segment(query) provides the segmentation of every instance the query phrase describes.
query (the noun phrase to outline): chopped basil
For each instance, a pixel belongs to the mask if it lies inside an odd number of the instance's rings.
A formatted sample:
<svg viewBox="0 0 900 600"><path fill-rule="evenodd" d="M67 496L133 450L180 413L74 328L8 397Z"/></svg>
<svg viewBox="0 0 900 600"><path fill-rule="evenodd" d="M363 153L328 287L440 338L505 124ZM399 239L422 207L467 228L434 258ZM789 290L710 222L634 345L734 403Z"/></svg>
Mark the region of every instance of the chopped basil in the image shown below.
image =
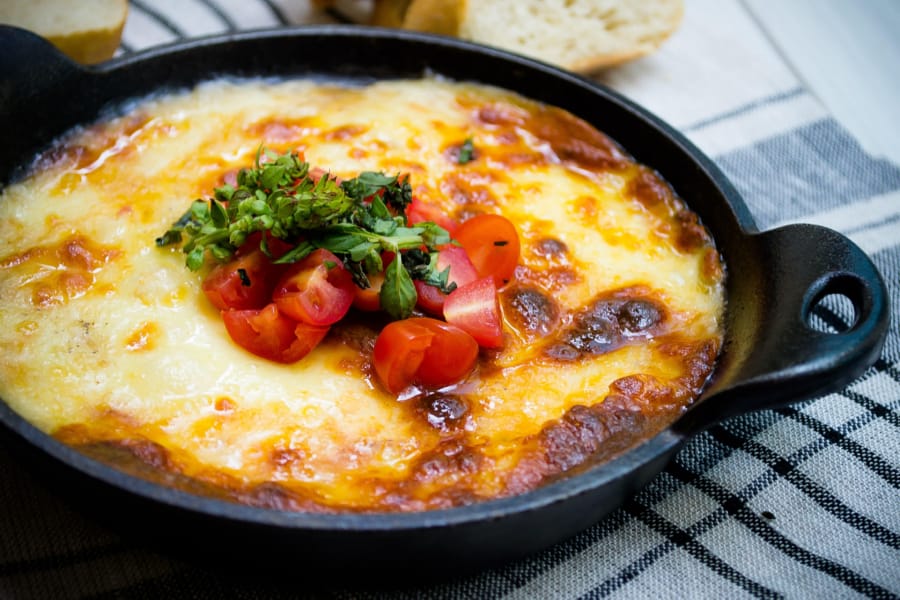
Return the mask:
<svg viewBox="0 0 900 600"><path fill-rule="evenodd" d="M368 171L340 183L328 172L317 178L310 177L310 165L291 152L281 155L259 148L254 167L242 169L238 174L236 186L226 184L215 189L213 198L194 201L190 209L155 241L159 247L183 242L188 269L201 269L208 254L218 261L229 260L254 232L262 232L259 249L270 256L267 240L269 236L294 245L275 263L289 263L301 260L317 248L325 248L338 256L361 288L369 286L366 275L382 270L382 252L410 251L410 259L394 260L387 269L381 295L382 306L394 319L409 316L417 300L413 279L421 279L447 290L447 273L436 272L436 248L451 241L448 231L431 222L408 225L404 211L412 199L412 189L407 177ZM250 285L244 272L239 274L244 285Z"/></svg>
<svg viewBox="0 0 900 600"><path fill-rule="evenodd" d="M467 138L460 147L457 162L462 165L474 160L474 146L471 138Z"/></svg>

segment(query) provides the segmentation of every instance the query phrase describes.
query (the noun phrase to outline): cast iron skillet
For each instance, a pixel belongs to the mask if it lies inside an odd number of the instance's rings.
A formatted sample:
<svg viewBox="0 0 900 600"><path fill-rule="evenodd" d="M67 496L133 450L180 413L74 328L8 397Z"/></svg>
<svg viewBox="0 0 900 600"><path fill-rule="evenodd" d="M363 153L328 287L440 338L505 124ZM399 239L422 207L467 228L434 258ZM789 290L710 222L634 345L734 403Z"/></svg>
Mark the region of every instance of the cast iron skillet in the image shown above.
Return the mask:
<svg viewBox="0 0 900 600"><path fill-rule="evenodd" d="M873 264L859 248L840 234L817 226L793 225L760 234L738 193L719 170L678 132L621 96L585 79L531 60L457 40L400 31L340 26L320 26L233 34L166 46L90 68L77 67L37 37L14 28L0 27L0 126L5 142L0 145L0 181L13 181L39 150L72 125L90 123L116 103L160 89L184 87L215 76L295 76L362 81L419 76L426 72L499 86L571 111L611 136L640 161L658 170L698 214L712 232L728 267L726 341L717 369L700 402L668 429L609 463L589 468L524 495L459 508L411 514L302 514L254 508L191 495L135 478L83 456L35 429L0 401L0 431L67 495L100 512L117 524L170 540L170 548L196 548L211 556L266 561L287 558L293 568L335 566L347 572L397 565L426 572L479 567L519 557L557 542L598 521L655 476L689 437L728 417L793 402L842 388L863 372L880 354L889 320L885 286ZM827 293L848 297L856 314L851 328L839 334L821 333L807 325L811 308Z"/></svg>

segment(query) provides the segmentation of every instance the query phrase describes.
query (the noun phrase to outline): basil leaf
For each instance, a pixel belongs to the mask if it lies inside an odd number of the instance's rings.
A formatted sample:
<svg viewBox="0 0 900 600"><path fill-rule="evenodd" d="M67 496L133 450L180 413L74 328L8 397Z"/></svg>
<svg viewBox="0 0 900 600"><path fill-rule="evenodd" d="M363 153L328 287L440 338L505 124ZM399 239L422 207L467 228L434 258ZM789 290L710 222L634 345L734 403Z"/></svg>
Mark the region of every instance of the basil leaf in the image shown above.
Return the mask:
<svg viewBox="0 0 900 600"><path fill-rule="evenodd" d="M426 246L430 248L434 248L451 242L451 238L449 232L433 222L423 222L416 225L422 229L421 235Z"/></svg>
<svg viewBox="0 0 900 600"><path fill-rule="evenodd" d="M379 294L381 306L393 319L403 319L410 316L417 300L417 295L415 287L409 274L403 266L401 260L393 260L385 272L385 279Z"/></svg>
<svg viewBox="0 0 900 600"><path fill-rule="evenodd" d="M285 167L275 164L277 165L268 166L263 170L260 179L260 183L265 189L273 190L277 187L285 173Z"/></svg>
<svg viewBox="0 0 900 600"><path fill-rule="evenodd" d="M231 185L226 183L222 186L218 187L214 189L215 198L220 201L226 202L230 201L234 194L235 190Z"/></svg>
<svg viewBox="0 0 900 600"><path fill-rule="evenodd" d="M347 253L352 261L357 262L362 262L370 254L374 251L377 246L374 242L368 241L361 243L354 247L349 249Z"/></svg>
<svg viewBox="0 0 900 600"><path fill-rule="evenodd" d="M188 268L192 271L196 271L202 266L205 249L203 246L198 246L188 253L187 262L186 260Z"/></svg>
<svg viewBox="0 0 900 600"><path fill-rule="evenodd" d="M377 220L388 220L392 219L392 216L381 198L377 196L374 196L369 207L369 211Z"/></svg>
<svg viewBox="0 0 900 600"><path fill-rule="evenodd" d="M304 242L297 245L296 247L289 251L279 258L273 261L273 264L287 264L297 262L303 259L316 249L316 246L308 242Z"/></svg>
<svg viewBox="0 0 900 600"><path fill-rule="evenodd" d="M392 219L376 219L370 228L375 233L382 236L393 236L398 229L397 223Z"/></svg>
<svg viewBox="0 0 900 600"><path fill-rule="evenodd" d="M229 219L225 207L218 201L213 198L210 202L210 215L213 225L220 228L227 225Z"/></svg>
<svg viewBox="0 0 900 600"><path fill-rule="evenodd" d="M206 221L209 217L209 208L206 202L199 200L195 200L191 207L191 216L192 220L202 223Z"/></svg>

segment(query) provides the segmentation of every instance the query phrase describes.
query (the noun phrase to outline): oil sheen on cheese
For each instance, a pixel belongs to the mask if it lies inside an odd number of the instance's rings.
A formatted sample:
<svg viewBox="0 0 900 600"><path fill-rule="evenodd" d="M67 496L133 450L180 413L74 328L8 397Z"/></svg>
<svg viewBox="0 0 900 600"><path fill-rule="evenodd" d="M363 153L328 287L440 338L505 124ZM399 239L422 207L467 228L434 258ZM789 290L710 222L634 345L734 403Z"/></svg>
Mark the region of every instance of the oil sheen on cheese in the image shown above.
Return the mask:
<svg viewBox="0 0 900 600"><path fill-rule="evenodd" d="M608 459L668 425L696 399L713 368L722 337L724 271L711 237L659 175L635 162L608 138L572 115L497 89L434 79L383 82L361 87L303 81L217 81L136 102L118 116L71 132L38 158L29 176L3 189L0 207L0 397L35 426L97 458L138 475L198 493L259 506L308 511L408 511L450 507L525 492L583 463ZM345 178L367 170L409 174L415 195L460 221L479 213L501 213L517 225L523 253L513 281L501 290L505 344L497 351L482 350L475 372L458 385L398 399L382 389L371 367L371 348L383 319L350 315L309 356L292 365L275 364L245 352L231 341L216 310L199 289L205 272L189 272L179 247L158 248L154 241L197 198L208 198L227 175L252 164L260 144L279 152L297 150L312 164ZM459 148L468 139L474 146L473 160L460 165Z"/></svg>

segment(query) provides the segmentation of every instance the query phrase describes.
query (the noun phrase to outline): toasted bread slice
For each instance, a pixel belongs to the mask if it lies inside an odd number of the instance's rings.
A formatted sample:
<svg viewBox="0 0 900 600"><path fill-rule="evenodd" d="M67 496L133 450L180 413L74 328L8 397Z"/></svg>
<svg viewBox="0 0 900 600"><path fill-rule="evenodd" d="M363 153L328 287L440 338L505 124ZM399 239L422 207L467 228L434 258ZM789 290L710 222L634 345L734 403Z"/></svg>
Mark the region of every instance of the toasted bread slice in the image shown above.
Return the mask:
<svg viewBox="0 0 900 600"><path fill-rule="evenodd" d="M683 0L376 0L373 16L373 24L451 35L521 53L579 72L589 72L643 56L653 51L678 28L683 14Z"/></svg>
<svg viewBox="0 0 900 600"><path fill-rule="evenodd" d="M27 29L44 37L62 51L76 61L87 64L101 62L112 57L119 45L128 10L127 0L79 0L75 2L67 0L1 0L0 5L0 23L12 25Z"/></svg>

